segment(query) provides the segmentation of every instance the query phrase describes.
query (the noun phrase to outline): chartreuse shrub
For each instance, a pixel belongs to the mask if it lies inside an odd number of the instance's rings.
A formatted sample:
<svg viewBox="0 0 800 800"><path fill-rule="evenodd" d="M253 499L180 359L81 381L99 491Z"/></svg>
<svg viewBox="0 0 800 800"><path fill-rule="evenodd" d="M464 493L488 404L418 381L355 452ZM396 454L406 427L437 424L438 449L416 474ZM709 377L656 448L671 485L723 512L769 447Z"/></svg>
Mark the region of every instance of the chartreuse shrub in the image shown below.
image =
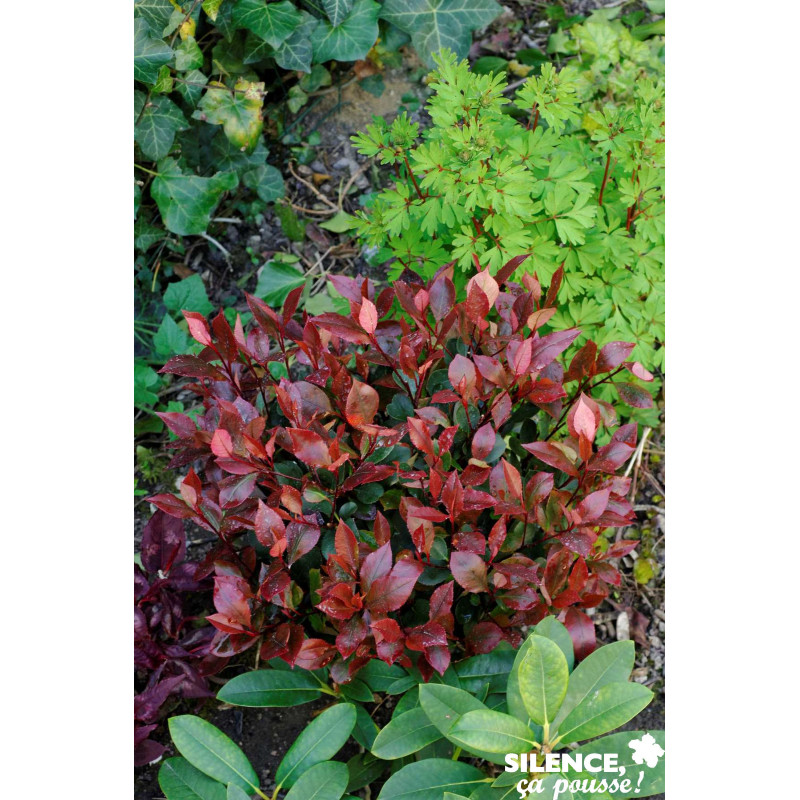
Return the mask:
<svg viewBox="0 0 800 800"><path fill-rule="evenodd" d="M597 386L611 386L621 402L644 407L651 400L637 380L648 377L639 363L627 360L634 345L616 341L599 348L589 342L566 364L560 356L579 334L578 329L543 333L541 327L554 313L562 270L557 271L547 292L527 273L522 285L509 281L522 259L514 259L493 276L484 269L468 282L465 301L457 302L450 266L428 281L397 282L379 293L370 280L336 277L331 280L351 306L348 315L328 312L312 317L297 307L303 288L292 290L280 312L248 295L252 324L186 312L189 331L202 350L170 359L162 371L187 378L203 409L193 418L177 411L159 414L175 437L173 467L188 468L178 494L158 494L149 500L166 514L193 522L218 538L195 577L214 576L216 655L227 656L254 647L263 661L277 659L314 670L328 665L333 685L347 685L372 658L417 671L424 679L445 674L452 660L493 651L501 642L519 646L523 629L551 613L562 616L582 656L594 648L594 626L584 610L599 604L621 580L613 560L631 551L637 542L607 535L635 519L627 498L630 481L615 474L636 450L636 424L618 425L613 405L592 398Z"/></svg>
<svg viewBox="0 0 800 800"><path fill-rule="evenodd" d="M353 139L359 151L394 169L395 182L376 197L371 209L360 213L357 228L365 244L379 247L379 260L395 259L389 277L396 278L405 267L428 279L444 264L456 261L456 286L461 289L475 269L474 255L494 273L513 256L530 255L515 274L535 273L545 284L563 264L562 303L550 323L557 329L578 326L600 344L619 339L636 342L634 356L650 369L663 367L664 309L664 98L662 39L637 40L621 22L597 18L572 28L562 36L581 56L559 70L547 62L513 93L507 93L505 76L476 74L452 52L442 51L428 83L434 92L427 105L432 125L421 133L404 114L390 125L380 118Z"/></svg>
<svg viewBox="0 0 800 800"><path fill-rule="evenodd" d="M457 798L500 800L519 797L518 782L542 779L542 791L535 796L570 798L646 797L664 790L663 731L611 733L644 709L652 698L652 691L629 680L634 661L634 643L619 642L599 648L576 665L570 633L554 617L541 620L516 653L504 644L488 654L462 660L428 682L402 668L375 660L365 664L356 680L363 686L349 698L339 695L328 708L312 720L288 750L276 772L274 797L288 789L287 800L335 800L368 786L379 800L453 800ZM168 759L161 767L158 780L168 800L182 800L185 796L219 799L238 797L237 789L264 797L255 771L239 748L212 725L196 717L182 716L169 720L170 733L183 758ZM331 694L326 667L313 672L276 661L274 669L248 673L227 683L218 698L232 704L261 707L295 705ZM372 718L374 708L387 694L398 696L391 718L379 732ZM578 757L591 754L614 754L625 772L602 772L602 757L576 767ZM344 763L332 760L351 736L364 750ZM630 742L651 736L648 763ZM546 766L547 754L560 754L555 772L533 772ZM524 753L530 762L520 771L504 771ZM247 679L270 674L272 683L249 684Z"/></svg>
<svg viewBox="0 0 800 800"><path fill-rule="evenodd" d="M501 11L495 0L323 0L318 3L252 0L134 0L134 110L137 171L135 181L136 244L144 250L163 237L159 219L169 232L182 236L204 233L223 195L240 187L248 188L262 205L279 199L284 190L280 172L266 162L268 151L262 135L264 103L274 89L274 99L282 99L286 89L281 70L301 73L299 81L289 88L289 105L294 111L305 101L308 93L331 83L331 74L323 65L331 61L352 62L366 57L382 33L397 46L410 38L424 60L444 42L466 56L474 29L487 24Z"/></svg>

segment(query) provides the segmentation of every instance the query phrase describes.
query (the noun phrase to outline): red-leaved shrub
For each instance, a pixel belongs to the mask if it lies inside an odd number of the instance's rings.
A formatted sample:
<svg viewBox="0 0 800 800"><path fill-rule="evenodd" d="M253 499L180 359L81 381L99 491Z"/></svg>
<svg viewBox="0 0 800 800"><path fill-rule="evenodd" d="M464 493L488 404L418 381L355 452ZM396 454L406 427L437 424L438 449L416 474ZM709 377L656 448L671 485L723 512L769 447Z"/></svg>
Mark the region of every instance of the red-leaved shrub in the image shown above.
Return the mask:
<svg viewBox="0 0 800 800"><path fill-rule="evenodd" d="M580 658L594 648L594 626L582 610L598 605L621 579L612 562L637 544L627 539L610 545L602 530L630 524L629 480L613 474L635 452L636 425L617 425L613 407L592 397L592 389L626 371L645 381L652 378L639 364L626 361L632 343L584 344L564 368L559 359L580 333L576 330L540 332L551 318L562 273L558 270L545 297L536 278L525 274L523 286L508 281L524 257L512 260L494 277L482 270L469 281L466 301L456 304L451 267L442 268L427 285L414 275L378 293L370 279L331 278L336 288L350 303L350 314L295 315L302 289L293 290L280 313L248 295L253 321L246 332L240 318L232 330L221 312L209 323L199 314L185 313L192 336L206 348L197 356L176 356L161 370L189 378L205 409L195 422L179 412L159 415L178 438L173 466L191 466L177 496L161 494L149 499L161 510L214 532L220 539L199 570L198 577L215 574L215 653L228 656L258 643L260 655L313 669L330 663L333 680L345 683L371 657L407 665L413 660L426 679L461 655L489 652L503 639L517 647L521 629L554 612L568 625ZM621 400L639 407L650 403L649 394L628 380L618 386Z"/></svg>

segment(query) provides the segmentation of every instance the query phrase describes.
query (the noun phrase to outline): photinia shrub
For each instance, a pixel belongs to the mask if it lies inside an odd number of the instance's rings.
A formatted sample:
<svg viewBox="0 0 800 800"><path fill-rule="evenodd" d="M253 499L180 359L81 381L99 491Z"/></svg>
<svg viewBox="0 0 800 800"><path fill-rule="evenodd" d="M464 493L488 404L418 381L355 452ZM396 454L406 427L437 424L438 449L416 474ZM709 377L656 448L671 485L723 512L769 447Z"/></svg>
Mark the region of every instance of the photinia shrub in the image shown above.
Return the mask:
<svg viewBox="0 0 800 800"><path fill-rule="evenodd" d="M134 663L140 690L134 699L135 733L135 764L139 766L158 759L165 748L149 736L155 729L169 699L175 697L194 699L212 697L206 678L219 670L226 661L212 653L215 628L203 623L203 618L186 613L186 605L191 593L200 592L207 595L211 588L211 580L195 578L197 564L185 561L186 545L183 521L157 510L144 528L141 549L141 565L134 565Z"/></svg>
<svg viewBox="0 0 800 800"><path fill-rule="evenodd" d="M504 641L518 647L522 628L556 613L569 629L580 657L594 649L594 628L584 609L598 605L621 579L612 561L636 547L632 540L610 543L603 532L631 523L634 514L625 497L630 481L614 474L636 449L636 424L618 426L613 406L592 396L597 385L612 386L625 404L648 405L651 397L637 382L652 378L638 363L627 360L634 345L614 341L600 348L588 341L565 366L558 358L580 333L577 329L546 333L563 273L558 269L546 294L535 276L525 274L522 285L508 281L525 256L508 262L495 277L480 269L467 285L466 300L457 303L450 264L424 283L414 273L379 292L369 279L334 277L331 282L350 303L350 314L296 314L302 288L291 291L281 312L248 295L253 321L246 331L238 318L232 329L221 312L210 323L199 313L185 313L191 335L204 347L200 354L173 357L162 370L188 378L204 409L195 419L176 412L160 414L175 436L173 467L190 467L177 495L161 494L149 498L160 510L217 534L219 540L195 573L198 579L214 574L214 614L208 618L219 632L212 652L225 657L257 645L260 658L315 669L328 665L334 683L345 684L372 658L417 668L425 680L465 655L487 653Z"/></svg>

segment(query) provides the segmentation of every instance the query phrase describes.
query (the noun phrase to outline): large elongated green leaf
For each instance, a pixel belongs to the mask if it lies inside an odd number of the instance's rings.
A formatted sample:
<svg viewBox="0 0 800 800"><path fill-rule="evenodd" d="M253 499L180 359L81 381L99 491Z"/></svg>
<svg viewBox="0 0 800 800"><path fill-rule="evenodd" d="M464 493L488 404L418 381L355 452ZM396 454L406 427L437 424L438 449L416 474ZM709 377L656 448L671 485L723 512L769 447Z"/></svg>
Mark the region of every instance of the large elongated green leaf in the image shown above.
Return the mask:
<svg viewBox="0 0 800 800"><path fill-rule="evenodd" d="M618 755L617 763L626 770L625 776L631 780L631 790L627 792L615 792L613 796L614 800L636 797L646 797L665 792L665 761L663 757L658 757L658 763L651 767L648 763L637 763L634 759L640 747L630 748L631 742L641 741L645 736L651 736L662 750L666 747L664 731L628 731L614 734L589 742L576 749L571 755L581 755L614 753ZM600 773L585 774L573 777L582 779L593 778L599 781L605 778L608 782L619 777L618 772ZM642 784L638 784L639 771L643 772Z"/></svg>
<svg viewBox="0 0 800 800"><path fill-rule="evenodd" d="M420 706L395 716L380 732L371 747L373 754L382 759L390 760L402 757L418 751L423 747L441 738L442 734Z"/></svg>
<svg viewBox="0 0 800 800"><path fill-rule="evenodd" d="M477 692L488 682L490 692L497 692L505 690L509 672L513 665L515 657L515 651L510 648L506 649L497 648L490 653L471 657L459 662L455 668L462 688L472 692Z"/></svg>
<svg viewBox="0 0 800 800"><path fill-rule="evenodd" d="M251 793L259 786L258 776L245 755L233 741L209 722L192 715L181 715L170 719L168 724L171 737L177 749L195 767L210 777L226 784L233 783Z"/></svg>
<svg viewBox="0 0 800 800"><path fill-rule="evenodd" d="M580 741L601 735L619 727L632 718L650 703L653 695L651 690L638 683L617 682L606 684L593 692L569 713L559 727L559 734L565 743Z"/></svg>
<svg viewBox="0 0 800 800"><path fill-rule="evenodd" d="M222 125L227 138L237 149L251 154L258 143L263 126L262 103L264 84L241 79L237 81L232 90L222 83L215 81L210 83L197 108L193 113L193 117L213 124Z"/></svg>
<svg viewBox="0 0 800 800"><path fill-rule="evenodd" d="M147 21L141 17L134 19L134 79L145 83L154 84L157 80L160 67L170 61L173 56L173 51L165 42L151 34L150 27Z"/></svg>
<svg viewBox="0 0 800 800"><path fill-rule="evenodd" d="M268 3L263 0L238 0L233 10L233 21L236 26L246 28L250 30L273 47L277 47L284 42L300 23L302 16L300 11L288 0L276 3Z"/></svg>
<svg viewBox="0 0 800 800"><path fill-rule="evenodd" d="M610 643L598 649L581 662L570 676L566 695L555 720L556 727L580 703L594 691L609 683L627 681L634 666L635 648L631 640Z"/></svg>
<svg viewBox="0 0 800 800"><path fill-rule="evenodd" d="M227 787L227 793L226 800L251 800L250 795L244 792L241 788L231 782Z"/></svg>
<svg viewBox="0 0 800 800"><path fill-rule="evenodd" d="M378 15L381 7L373 0L355 0L351 12L335 27L323 19L311 36L315 63L320 63L334 59L338 61L355 61L364 58L375 43L378 36Z"/></svg>
<svg viewBox="0 0 800 800"><path fill-rule="evenodd" d="M523 722L509 715L489 710L475 710L467 713L460 718L449 731L450 736L463 742L470 751L476 748L480 751L500 754L526 752L530 750L535 737Z"/></svg>
<svg viewBox="0 0 800 800"><path fill-rule="evenodd" d="M480 710L488 710L486 706L468 692L454 687L429 683L419 686L419 696L420 704L428 717L442 734L446 738L456 746L467 747L466 742L451 734L453 726L467 713ZM503 763L503 759L496 754L488 751L481 751L473 747L469 750L478 756L495 763Z"/></svg>
<svg viewBox="0 0 800 800"><path fill-rule="evenodd" d="M432 758L406 765L388 779L378 796L378 800L443 800L445 791L469 795L473 789L477 788L485 778L484 774L476 768L466 763L444 759Z"/></svg>
<svg viewBox="0 0 800 800"><path fill-rule="evenodd" d="M315 700L320 696L320 685L313 675L304 671L258 670L235 677L223 686L217 696L219 700L234 705L253 707L285 707L297 705Z"/></svg>
<svg viewBox="0 0 800 800"><path fill-rule="evenodd" d="M356 723L356 706L346 703L340 703L324 711L305 728L289 749L277 769L275 779L277 783L287 788L293 786L301 775L314 765L332 758L346 742Z"/></svg>
<svg viewBox="0 0 800 800"><path fill-rule="evenodd" d="M375 692L386 692L389 686L397 680L404 677L408 674L405 669L396 664L390 665L379 659L372 659L366 664L356 673L357 677L363 681Z"/></svg>
<svg viewBox="0 0 800 800"><path fill-rule="evenodd" d="M493 0L384 0L381 11L381 17L409 34L416 51L429 66L433 66L432 55L445 47L451 49L462 59L469 53L473 31L490 23L501 11L501 7Z"/></svg>
<svg viewBox="0 0 800 800"><path fill-rule="evenodd" d="M146 157L156 162L168 155L173 144L176 133L190 127L179 107L164 95L154 95L146 103L146 94L137 91L134 95L134 104L135 120L134 137Z"/></svg>
<svg viewBox="0 0 800 800"><path fill-rule="evenodd" d="M194 767L184 758L177 757L168 759L162 763L158 773L158 782L161 789L168 800L226 800L225 787Z"/></svg>
<svg viewBox="0 0 800 800"><path fill-rule="evenodd" d="M531 719L539 726L552 721L560 706L566 693L569 673L565 656L559 647L548 638L534 635L530 639L531 644L519 667L519 689L523 703Z"/></svg>
<svg viewBox="0 0 800 800"><path fill-rule="evenodd" d="M568 670L571 672L574 666L574 651L572 639L567 628L553 616L547 616L535 626L534 631L535 635L543 636L551 640L557 644L564 654L567 662Z"/></svg>
<svg viewBox="0 0 800 800"><path fill-rule="evenodd" d="M353 7L354 0L322 0L322 5L329 19L332 26L339 26L350 13Z"/></svg>
<svg viewBox="0 0 800 800"><path fill-rule="evenodd" d="M232 172L218 173L208 178L190 174L185 175L176 160L167 158L158 163L159 176L153 180L151 191L166 226L171 232L181 235L188 235L204 233L210 221L210 217L222 194L235 188L238 184L238 176Z"/></svg>
<svg viewBox="0 0 800 800"><path fill-rule="evenodd" d="M349 773L346 765L340 762L326 761L312 767L300 777L286 796L285 800L340 800L346 789L349 779Z"/></svg>

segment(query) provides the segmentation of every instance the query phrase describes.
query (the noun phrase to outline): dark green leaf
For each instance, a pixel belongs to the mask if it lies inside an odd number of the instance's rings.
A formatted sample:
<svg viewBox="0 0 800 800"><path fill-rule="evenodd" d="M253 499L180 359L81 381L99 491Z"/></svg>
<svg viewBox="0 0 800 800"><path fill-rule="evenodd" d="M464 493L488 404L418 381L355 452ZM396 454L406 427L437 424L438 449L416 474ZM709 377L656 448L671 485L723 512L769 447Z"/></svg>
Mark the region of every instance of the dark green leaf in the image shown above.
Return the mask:
<svg viewBox="0 0 800 800"><path fill-rule="evenodd" d="M320 684L313 675L305 671L259 670L235 677L223 686L217 696L219 700L234 705L253 707L285 707L297 705L315 700L320 696Z"/></svg>
<svg viewBox="0 0 800 800"><path fill-rule="evenodd" d="M194 767L184 758L176 757L165 760L159 769L158 776L158 782L161 789L168 800L226 800L226 794L225 787Z"/></svg>
<svg viewBox="0 0 800 800"><path fill-rule="evenodd" d="M333 59L340 61L356 61L365 57L374 44L378 36L378 14L381 6L373 0L355 0L351 11L336 27L323 19L311 36L315 62L323 62Z"/></svg>
<svg viewBox="0 0 800 800"><path fill-rule="evenodd" d="M380 758L388 760L400 758L416 752L425 746L441 738L441 734L437 727L432 723L423 709L418 707L396 716L380 731L371 748L373 754Z"/></svg>
<svg viewBox="0 0 800 800"><path fill-rule="evenodd" d="M243 27L250 30L273 47L277 47L286 40L299 24L301 20L301 13L290 0L274 3L267 3L263 0L238 0L233 10L233 21L237 27Z"/></svg>
<svg viewBox="0 0 800 800"><path fill-rule="evenodd" d="M312 767L300 777L296 783L286 796L284 800L340 800L346 789L349 779L349 774L347 766L341 762L325 761Z"/></svg>
<svg viewBox="0 0 800 800"><path fill-rule="evenodd" d="M378 796L378 800L443 800L444 792L449 791L453 793L468 794L480 786L485 777L481 771L470 765L462 762L434 758L406 765L388 779Z"/></svg>
<svg viewBox="0 0 800 800"><path fill-rule="evenodd" d="M140 17L134 20L134 78L139 81L152 84L157 80L160 67L172 59L173 51L165 42L152 36L148 22Z"/></svg>
<svg viewBox="0 0 800 800"><path fill-rule="evenodd" d="M178 106L166 97L161 95L152 96L145 105L146 94L136 91L134 97L135 122L134 137L146 157L155 162L168 155L173 144L176 133L189 127L188 123Z"/></svg>
<svg viewBox="0 0 800 800"><path fill-rule="evenodd" d="M251 793L259 786L258 777L247 758L241 750L232 740L210 723L198 717L190 715L181 715L170 719L168 724L171 737L177 749L192 765L209 776L223 783L233 783Z"/></svg>
<svg viewBox="0 0 800 800"><path fill-rule="evenodd" d="M164 303L167 309L176 317L180 317L183 310L194 312L207 315L213 311L213 307L208 298L202 279L199 275L193 275L180 281L169 284L164 295Z"/></svg>

